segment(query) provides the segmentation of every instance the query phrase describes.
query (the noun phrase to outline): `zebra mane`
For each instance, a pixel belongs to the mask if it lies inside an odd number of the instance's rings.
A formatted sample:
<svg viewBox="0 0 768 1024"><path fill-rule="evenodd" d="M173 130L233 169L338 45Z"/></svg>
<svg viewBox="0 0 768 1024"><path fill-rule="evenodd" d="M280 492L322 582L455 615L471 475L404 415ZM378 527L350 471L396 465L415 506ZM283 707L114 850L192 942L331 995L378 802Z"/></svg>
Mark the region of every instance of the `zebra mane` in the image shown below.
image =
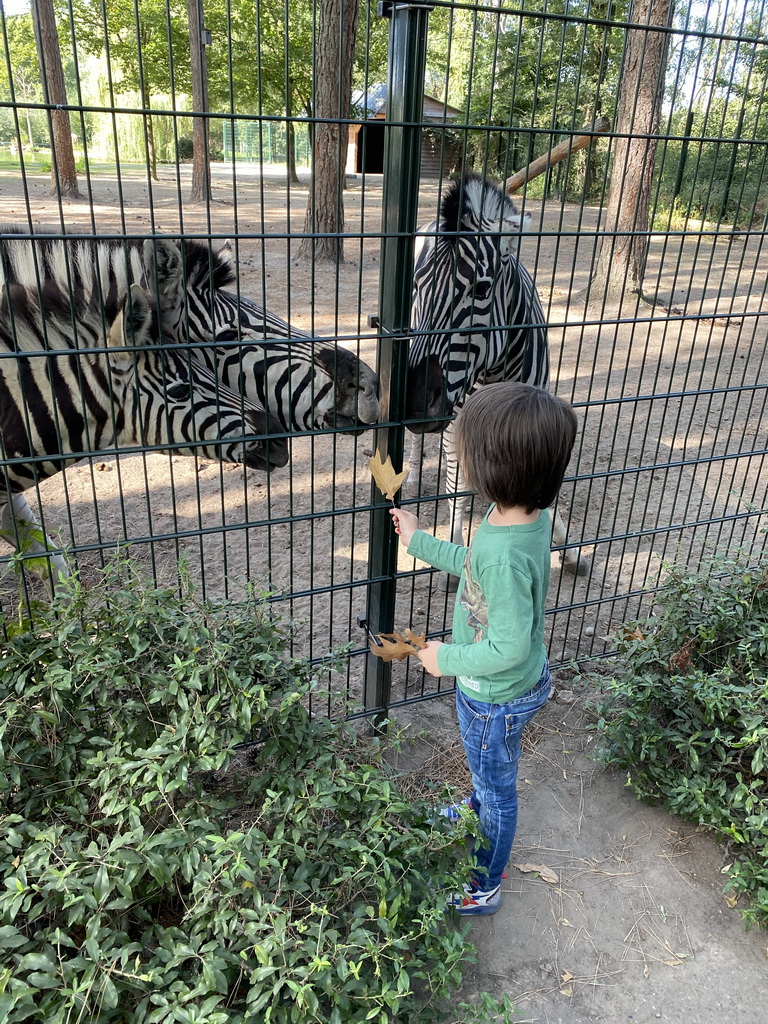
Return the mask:
<svg viewBox="0 0 768 1024"><path fill-rule="evenodd" d="M208 243L195 239L182 239L174 238L173 241L177 243L182 251L185 263L185 274L188 288L204 291L208 289L219 290L235 282L237 278L236 271L229 256L229 244L216 252Z"/></svg>
<svg viewBox="0 0 768 1024"><path fill-rule="evenodd" d="M461 178L453 181L443 197L440 210L441 220L441 229L447 232L470 231L480 231L483 221L490 221L498 224L503 220L514 219L517 213L513 203L500 188L476 174L468 173Z"/></svg>

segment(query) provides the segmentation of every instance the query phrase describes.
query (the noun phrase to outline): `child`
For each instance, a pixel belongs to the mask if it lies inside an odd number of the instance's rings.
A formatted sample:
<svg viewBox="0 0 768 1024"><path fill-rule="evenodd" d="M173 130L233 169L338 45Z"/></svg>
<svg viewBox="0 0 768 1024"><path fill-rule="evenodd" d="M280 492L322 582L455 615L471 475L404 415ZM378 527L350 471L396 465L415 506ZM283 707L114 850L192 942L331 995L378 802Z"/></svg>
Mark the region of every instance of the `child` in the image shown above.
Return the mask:
<svg viewBox="0 0 768 1024"><path fill-rule="evenodd" d="M466 485L492 504L467 548L443 541L419 530L417 516L402 508L391 509L395 527L409 554L460 578L454 610L451 644L431 640L418 655L425 669L434 676L457 676L456 704L460 730L474 789L466 802L476 812L490 849L474 846L476 868L464 891L448 901L463 915L495 914L501 904L501 879L511 851L517 825L517 773L522 730L548 700L551 684L544 641L544 612L550 573L551 520L549 510L560 488L573 447L577 423L573 407L544 390L512 381L486 385L468 397L454 424L457 457ZM456 808L447 808L448 817L457 817Z"/></svg>

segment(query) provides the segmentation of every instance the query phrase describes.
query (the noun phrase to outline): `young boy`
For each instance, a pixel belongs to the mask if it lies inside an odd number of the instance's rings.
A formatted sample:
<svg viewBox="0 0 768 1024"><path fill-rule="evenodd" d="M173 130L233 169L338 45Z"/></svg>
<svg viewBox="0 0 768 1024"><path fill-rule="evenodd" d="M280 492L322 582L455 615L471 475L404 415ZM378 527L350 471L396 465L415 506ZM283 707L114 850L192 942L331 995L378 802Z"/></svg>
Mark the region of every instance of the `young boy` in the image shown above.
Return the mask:
<svg viewBox="0 0 768 1024"><path fill-rule="evenodd" d="M457 676L456 704L460 731L474 787L467 804L477 813L490 849L474 846L476 868L464 891L448 901L463 915L495 914L501 904L501 878L511 852L517 824L517 772L523 728L547 701L551 687L544 641L544 612L550 573L551 520L549 510L559 491L573 447L577 423L573 407L544 390L516 382L485 385L467 399L454 424L457 457L466 485L492 504L467 548L444 541L420 531L416 515L404 509L391 509L395 527L409 554L460 578L454 610L451 644L431 640L419 655L424 668L434 676Z"/></svg>

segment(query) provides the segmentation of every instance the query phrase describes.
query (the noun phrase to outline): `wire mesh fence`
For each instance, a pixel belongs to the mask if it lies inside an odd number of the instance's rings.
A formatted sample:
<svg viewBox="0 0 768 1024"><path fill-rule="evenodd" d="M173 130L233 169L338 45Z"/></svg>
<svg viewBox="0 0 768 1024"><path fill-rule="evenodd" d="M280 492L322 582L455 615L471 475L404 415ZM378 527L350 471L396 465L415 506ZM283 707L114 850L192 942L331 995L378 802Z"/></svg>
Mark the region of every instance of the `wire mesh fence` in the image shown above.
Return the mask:
<svg viewBox="0 0 768 1024"><path fill-rule="evenodd" d="M454 596L382 534L388 504L372 487L368 464L377 447L410 464L411 480L401 495L441 537L451 534L440 431L453 413L445 405L420 451L411 453L407 391L414 236L437 238L444 194L467 171L513 190L519 223L475 230L475 270L484 240L503 241L532 276L542 303L551 360L549 387L575 405L582 426L558 508L589 569L583 576L563 571L555 552L548 615L550 657L554 666L605 654L610 631L651 606L663 564L739 552L752 559L764 547L766 426L766 269L768 121L764 100L768 63L765 3L727 1L677 10L668 2L386 4L265 0L114 5L36 0L32 11L5 1L0 19L0 219L36 242L29 256L14 256L3 229L1 348L3 472L10 491L25 494L49 536L87 583L119 543L162 579L171 579L182 554L206 596L236 599L251 583L299 622L295 648L313 659L351 642L345 693L369 707L407 703L442 693L453 681L428 678L410 662L395 665L382 686L358 618L442 637L449 629ZM240 406L240 434L273 455L284 441L288 464L265 471L225 459L221 432L214 453L170 420L174 385L214 352L218 378L239 396L249 358L254 382L247 402L284 412L265 423ZM84 280L70 240L80 232L121 253L156 311L141 339L120 293ZM47 591L30 570L37 554L19 533L18 502L4 511L1 595L5 615ZM455 267L432 273L421 332L436 347L456 333L437 321L446 301L455 318L461 302ZM110 431L150 375L146 354L155 353L161 382L145 406L165 410L165 433ZM162 302L158 267L143 258L166 239L178 247L182 260L174 334ZM116 329L131 360L130 402L115 409ZM379 423L361 394L370 366L382 379ZM211 402L219 423L234 399L215 386ZM515 334L503 319L478 331L485 337ZM41 239L65 248L45 264ZM485 510L473 501L466 536ZM341 391L351 386L356 406L351 418Z"/></svg>

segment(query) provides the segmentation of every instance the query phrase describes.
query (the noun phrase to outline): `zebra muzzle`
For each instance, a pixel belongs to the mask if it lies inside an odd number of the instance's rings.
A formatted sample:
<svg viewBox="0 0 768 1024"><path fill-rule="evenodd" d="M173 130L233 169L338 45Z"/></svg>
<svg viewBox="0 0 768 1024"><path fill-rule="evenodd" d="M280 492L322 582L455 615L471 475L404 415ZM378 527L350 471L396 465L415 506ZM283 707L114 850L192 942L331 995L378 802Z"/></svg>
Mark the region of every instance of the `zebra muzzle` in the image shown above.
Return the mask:
<svg viewBox="0 0 768 1024"><path fill-rule="evenodd" d="M244 438L243 445L243 463L249 468L267 471L284 467L288 464L290 456L289 446L281 425L276 419L265 414L257 414L251 413L249 419L252 423L253 433L260 435L250 440Z"/></svg>

